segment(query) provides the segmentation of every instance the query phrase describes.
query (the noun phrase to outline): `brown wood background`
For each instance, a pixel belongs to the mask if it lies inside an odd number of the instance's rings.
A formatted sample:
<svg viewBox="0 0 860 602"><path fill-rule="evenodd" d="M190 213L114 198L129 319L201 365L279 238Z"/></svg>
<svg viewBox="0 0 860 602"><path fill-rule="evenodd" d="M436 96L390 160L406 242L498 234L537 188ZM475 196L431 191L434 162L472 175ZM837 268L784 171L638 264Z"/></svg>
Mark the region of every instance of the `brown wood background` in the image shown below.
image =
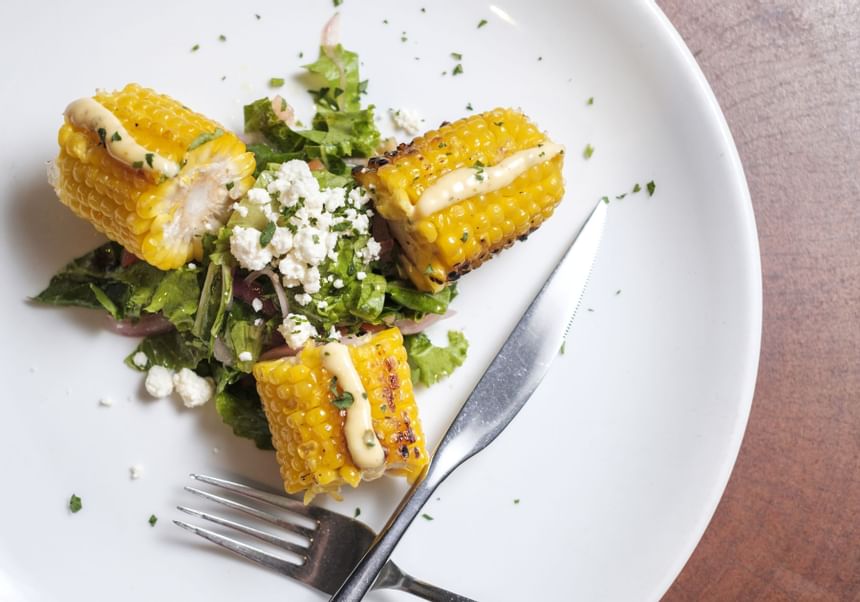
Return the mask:
<svg viewBox="0 0 860 602"><path fill-rule="evenodd" d="M764 289L764 324L758 384L746 436L729 486L702 541L664 600L670 601L781 600L860 601L860 175L860 0L657 0L695 54L726 115L743 161L753 200L761 246Z"/></svg>

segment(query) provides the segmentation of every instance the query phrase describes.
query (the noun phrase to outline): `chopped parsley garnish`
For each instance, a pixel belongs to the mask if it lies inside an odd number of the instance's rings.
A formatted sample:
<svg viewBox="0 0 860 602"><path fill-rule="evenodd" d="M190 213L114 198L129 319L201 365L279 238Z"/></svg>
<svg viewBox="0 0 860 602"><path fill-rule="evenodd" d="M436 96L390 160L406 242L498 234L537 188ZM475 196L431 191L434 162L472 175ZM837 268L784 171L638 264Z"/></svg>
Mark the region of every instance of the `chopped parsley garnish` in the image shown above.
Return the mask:
<svg viewBox="0 0 860 602"><path fill-rule="evenodd" d="M231 191L235 184L234 183L234 182L227 182L225 185L226 190Z"/></svg>
<svg viewBox="0 0 860 602"><path fill-rule="evenodd" d="M632 191L633 193L637 193L641 191L641 187L639 183L636 183L633 188Z"/></svg>
<svg viewBox="0 0 860 602"><path fill-rule="evenodd" d="M361 509L358 507L356 507L354 511L354 518L355 518L359 517L361 513Z"/></svg>
<svg viewBox="0 0 860 602"><path fill-rule="evenodd" d="M254 15L257 20L261 20L261 16L262 15L254 13L256 14Z"/></svg>
<svg viewBox="0 0 860 602"><path fill-rule="evenodd" d="M151 168L153 167L153 163L154 155L153 153L146 153L145 156L145 160L147 165Z"/></svg>
<svg viewBox="0 0 860 602"><path fill-rule="evenodd" d="M333 0L333 4L335 8L336 7L340 6L343 2L343 0Z"/></svg>
<svg viewBox="0 0 860 602"><path fill-rule="evenodd" d="M426 13L426 8L423 7L420 9L422 13Z"/></svg>
<svg viewBox="0 0 860 602"><path fill-rule="evenodd" d="M498 122L494 122L494 125L498 127L502 127L504 126L504 122L500 121Z"/></svg>
<svg viewBox="0 0 860 602"><path fill-rule="evenodd" d="M425 267L424 274L429 275L433 274L434 272L433 267L429 264Z"/></svg>
<svg viewBox="0 0 860 602"><path fill-rule="evenodd" d="M607 196L602 196L600 200L607 204L609 203L609 197Z"/></svg>
<svg viewBox="0 0 860 602"><path fill-rule="evenodd" d="M469 236L468 232L464 231L460 238L461 242L465 242L468 240Z"/></svg>
<svg viewBox="0 0 860 602"><path fill-rule="evenodd" d="M151 527L154 527L158 520L157 516L153 514L149 517L148 521Z"/></svg>
<svg viewBox="0 0 860 602"><path fill-rule="evenodd" d="M594 97L589 97L586 102L586 105L590 106L594 104Z"/></svg>
<svg viewBox="0 0 860 602"><path fill-rule="evenodd" d="M337 383L337 376L331 378L329 385L329 390L333 396L332 404L339 409L348 409L354 402L354 397L350 392L344 391L340 392Z"/></svg>
<svg viewBox="0 0 860 602"><path fill-rule="evenodd" d="M460 53L456 52L452 52L451 55L451 56L454 60L458 61L462 60L463 55Z"/></svg>
<svg viewBox="0 0 860 602"><path fill-rule="evenodd" d="M199 44L194 44L191 48L191 52L195 52L199 50L200 46Z"/></svg>
<svg viewBox="0 0 860 602"><path fill-rule="evenodd" d="M278 88L283 86L285 82L284 78L271 77L269 81L269 85L274 88Z"/></svg>
<svg viewBox="0 0 860 602"><path fill-rule="evenodd" d="M484 172L485 166L481 161L477 161L472 167L476 170L475 179L482 182L485 178Z"/></svg>
<svg viewBox="0 0 860 602"><path fill-rule="evenodd" d="M466 110L471 111L473 111L474 110L472 105L469 101L466 106Z"/></svg>
<svg viewBox="0 0 860 602"><path fill-rule="evenodd" d="M653 195L655 191L656 187L656 183L652 180L647 183L646 186L649 197Z"/></svg>
<svg viewBox="0 0 860 602"><path fill-rule="evenodd" d="M216 128L213 132L205 132L197 136L189 145L187 150L191 151L197 148L210 141L222 136L224 132L220 128Z"/></svg>
<svg viewBox="0 0 860 602"><path fill-rule="evenodd" d="M261 232L259 241L261 247L267 246L271 241L275 233L276 228L276 224L270 220L265 226Z"/></svg>
<svg viewBox="0 0 860 602"><path fill-rule="evenodd" d="M139 169L143 167L143 162L141 161L135 161L132 163L132 167L136 169Z"/></svg>
<svg viewBox="0 0 860 602"><path fill-rule="evenodd" d="M485 19L481 19L478 24L477 27L477 28L481 28L488 24L488 21Z"/></svg>
<svg viewBox="0 0 860 602"><path fill-rule="evenodd" d="M401 36L400 41L405 43L408 39L404 32L404 34Z"/></svg>
<svg viewBox="0 0 860 602"><path fill-rule="evenodd" d="M518 498L513 500L513 503L517 505L520 503L520 499Z"/></svg>
<svg viewBox="0 0 860 602"><path fill-rule="evenodd" d="M587 144L584 149L583 152L583 157L587 160L591 158L594 152L594 148L589 144Z"/></svg>
<svg viewBox="0 0 860 602"><path fill-rule="evenodd" d="M383 19L382 23L384 24L388 24L390 22L386 19Z"/></svg>
<svg viewBox="0 0 860 602"><path fill-rule="evenodd" d="M223 34L222 34L218 36L218 40L222 42L226 42L227 39L225 35Z"/></svg>
<svg viewBox="0 0 860 602"><path fill-rule="evenodd" d="M543 57L541 56L540 55L537 59L539 62L543 60Z"/></svg>
<svg viewBox="0 0 860 602"><path fill-rule="evenodd" d="M111 137L110 140L113 142L117 142L122 140L122 138L119 134L119 133L115 131Z"/></svg>
<svg viewBox="0 0 860 602"><path fill-rule="evenodd" d="M615 199L620 200L624 199L627 195L627 193L626 192L619 195L616 195Z"/></svg>
<svg viewBox="0 0 860 602"><path fill-rule="evenodd" d="M616 296L621 294L621 289L618 289L615 294Z"/></svg>
<svg viewBox="0 0 860 602"><path fill-rule="evenodd" d="M433 518L431 515L424 513L421 515L425 520L430 521L434 520L434 516Z"/></svg>
<svg viewBox="0 0 860 602"><path fill-rule="evenodd" d="M106 130L103 128L99 128L98 127L97 132L100 142L100 143L103 147L105 145L106 135Z"/></svg>
<svg viewBox="0 0 860 602"><path fill-rule="evenodd" d="M463 69L462 65L459 63L453 68L452 73L452 75L456 75L461 74L463 73Z"/></svg>
<svg viewBox="0 0 860 602"><path fill-rule="evenodd" d="M82 508L82 502L81 498L74 494L71 495L69 502L69 508L72 513L78 513Z"/></svg>

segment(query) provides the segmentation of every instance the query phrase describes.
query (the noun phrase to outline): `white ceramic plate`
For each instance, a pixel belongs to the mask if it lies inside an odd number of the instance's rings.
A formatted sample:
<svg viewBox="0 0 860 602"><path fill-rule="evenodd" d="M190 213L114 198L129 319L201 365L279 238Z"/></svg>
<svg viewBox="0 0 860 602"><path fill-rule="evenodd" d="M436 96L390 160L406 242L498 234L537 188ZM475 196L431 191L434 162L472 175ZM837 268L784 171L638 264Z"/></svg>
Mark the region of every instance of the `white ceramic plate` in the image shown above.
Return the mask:
<svg viewBox="0 0 860 602"><path fill-rule="evenodd" d="M761 315L760 269L753 213L739 160L720 110L689 51L654 3L643 0L474 3L346 0L342 7L344 45L359 52L384 129L389 129L388 108L419 108L430 124L463 116L467 102L479 110L505 105L520 106L568 148L566 199L554 218L534 236L462 280L451 327L464 329L473 344L467 365L446 382L419 396L427 433L436 441L547 273L561 248L597 200L655 180L654 198L640 193L612 203L607 234L581 311L566 347L538 392L502 437L448 480L426 510L435 520L418 520L395 552L398 563L420 577L482 600L655 600L665 591L692 552L721 496L739 446L750 406L758 358ZM171 525L177 503L197 502L181 491L190 471L203 471L279 485L274 457L233 436L210 406L191 412L170 401L147 400L139 377L121 364L134 342L108 333L93 311L36 308L26 303L66 261L94 247L101 238L57 202L45 180L44 163L54 155L62 111L69 100L134 80L165 92L233 128L241 128L242 104L266 94L269 77L288 77L284 93L307 119L312 104L295 76L317 54L318 32L333 10L331 2L173 2L121 3L105 1L5 3L0 10L0 48L5 59L2 89L2 289L4 396L0 433L3 473L0 516L0 599L9 600L320 599L315 593L212 547ZM348 492L343 504L329 504L379 527L406 488L399 481L385 480ZM72 516L65 505L73 491L83 498L84 510ZM451 52L462 52L463 75L453 76ZM129 466L143 464L143 479L130 481ZM104 395L117 401L111 409L97 406ZM596 149L589 162L581 157L587 143ZM376 594L372 600L398 599L401 594ZM153 512L161 519L153 529L146 521Z"/></svg>

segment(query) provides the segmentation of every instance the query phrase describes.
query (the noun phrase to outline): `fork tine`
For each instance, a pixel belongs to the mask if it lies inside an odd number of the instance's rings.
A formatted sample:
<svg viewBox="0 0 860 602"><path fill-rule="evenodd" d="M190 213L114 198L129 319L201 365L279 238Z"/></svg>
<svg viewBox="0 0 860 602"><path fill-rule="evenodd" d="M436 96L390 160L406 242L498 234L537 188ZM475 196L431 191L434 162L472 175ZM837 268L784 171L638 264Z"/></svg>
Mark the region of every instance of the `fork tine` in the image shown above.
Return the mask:
<svg viewBox="0 0 860 602"><path fill-rule="evenodd" d="M269 513L223 497L191 487L186 486L185 490L203 497L232 509L238 510L261 520L265 521L296 533L312 541L314 537L314 530L306 528Z"/></svg>
<svg viewBox="0 0 860 602"><path fill-rule="evenodd" d="M220 487L237 494L268 503L301 515L317 518L317 507L313 506L308 506L297 500L285 496L262 491L253 488L246 485L211 476L197 474L191 473L190 477L201 482Z"/></svg>
<svg viewBox="0 0 860 602"><path fill-rule="evenodd" d="M307 560L307 548L297 544L261 530L224 518L183 506L177 506L177 509L188 514L201 518L220 525L232 528L240 532L254 537L300 556L303 560Z"/></svg>
<svg viewBox="0 0 860 602"><path fill-rule="evenodd" d="M195 526L175 519L174 524L200 536L245 558L274 570L289 577L298 579L301 566L269 554L259 549L206 529Z"/></svg>

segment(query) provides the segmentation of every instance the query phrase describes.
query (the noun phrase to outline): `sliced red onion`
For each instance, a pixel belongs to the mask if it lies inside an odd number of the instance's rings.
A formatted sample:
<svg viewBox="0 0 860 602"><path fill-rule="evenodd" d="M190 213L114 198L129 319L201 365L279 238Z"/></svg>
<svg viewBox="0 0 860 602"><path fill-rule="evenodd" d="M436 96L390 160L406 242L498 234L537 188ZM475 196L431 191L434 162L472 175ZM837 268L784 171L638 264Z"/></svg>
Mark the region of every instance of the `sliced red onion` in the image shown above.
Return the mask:
<svg viewBox="0 0 860 602"><path fill-rule="evenodd" d="M288 126L293 127L296 122L295 113L293 109L280 95L276 95L271 99L272 109L276 116Z"/></svg>
<svg viewBox="0 0 860 602"><path fill-rule="evenodd" d="M340 42L340 13L335 13L333 17L326 23L322 31L321 38L321 46L328 57L333 59L331 52L334 47Z"/></svg>
<svg viewBox="0 0 860 602"><path fill-rule="evenodd" d="M255 299L259 299L263 304L261 309L262 315L270 316L276 313L277 309L271 301L262 297L262 288L257 282L249 282L244 279L237 279L233 285L233 297L251 305Z"/></svg>
<svg viewBox="0 0 860 602"><path fill-rule="evenodd" d="M121 255L120 265L124 268L132 265L140 260L140 258L123 248Z"/></svg>
<svg viewBox="0 0 860 602"><path fill-rule="evenodd" d="M297 355L302 349L294 349L286 345L279 345L268 350L261 354L258 361L265 361L279 359L285 357L291 357Z"/></svg>
<svg viewBox="0 0 860 602"><path fill-rule="evenodd" d="M213 355L218 361L228 366L233 365L233 354L222 339L220 337L216 337L213 346Z"/></svg>
<svg viewBox="0 0 860 602"><path fill-rule="evenodd" d="M249 284L253 283L256 279L263 275L267 276L271 281L278 300L280 310L283 318L286 318L289 312L289 307L285 292L278 276L273 272L271 268L267 267L262 270L259 270L251 273L245 278L245 282Z"/></svg>
<svg viewBox="0 0 860 602"><path fill-rule="evenodd" d="M123 336L136 337L141 337L164 333L172 331L174 328L173 324L163 316L159 314L143 314L138 320L134 321L129 319L125 320L116 320L110 319L109 326L112 331Z"/></svg>
<svg viewBox="0 0 860 602"><path fill-rule="evenodd" d="M394 326L400 329L401 333L404 335L416 334L421 332L439 321L452 317L457 312L450 310L443 314L429 314L420 320L416 321L412 320L398 320L394 322Z"/></svg>

